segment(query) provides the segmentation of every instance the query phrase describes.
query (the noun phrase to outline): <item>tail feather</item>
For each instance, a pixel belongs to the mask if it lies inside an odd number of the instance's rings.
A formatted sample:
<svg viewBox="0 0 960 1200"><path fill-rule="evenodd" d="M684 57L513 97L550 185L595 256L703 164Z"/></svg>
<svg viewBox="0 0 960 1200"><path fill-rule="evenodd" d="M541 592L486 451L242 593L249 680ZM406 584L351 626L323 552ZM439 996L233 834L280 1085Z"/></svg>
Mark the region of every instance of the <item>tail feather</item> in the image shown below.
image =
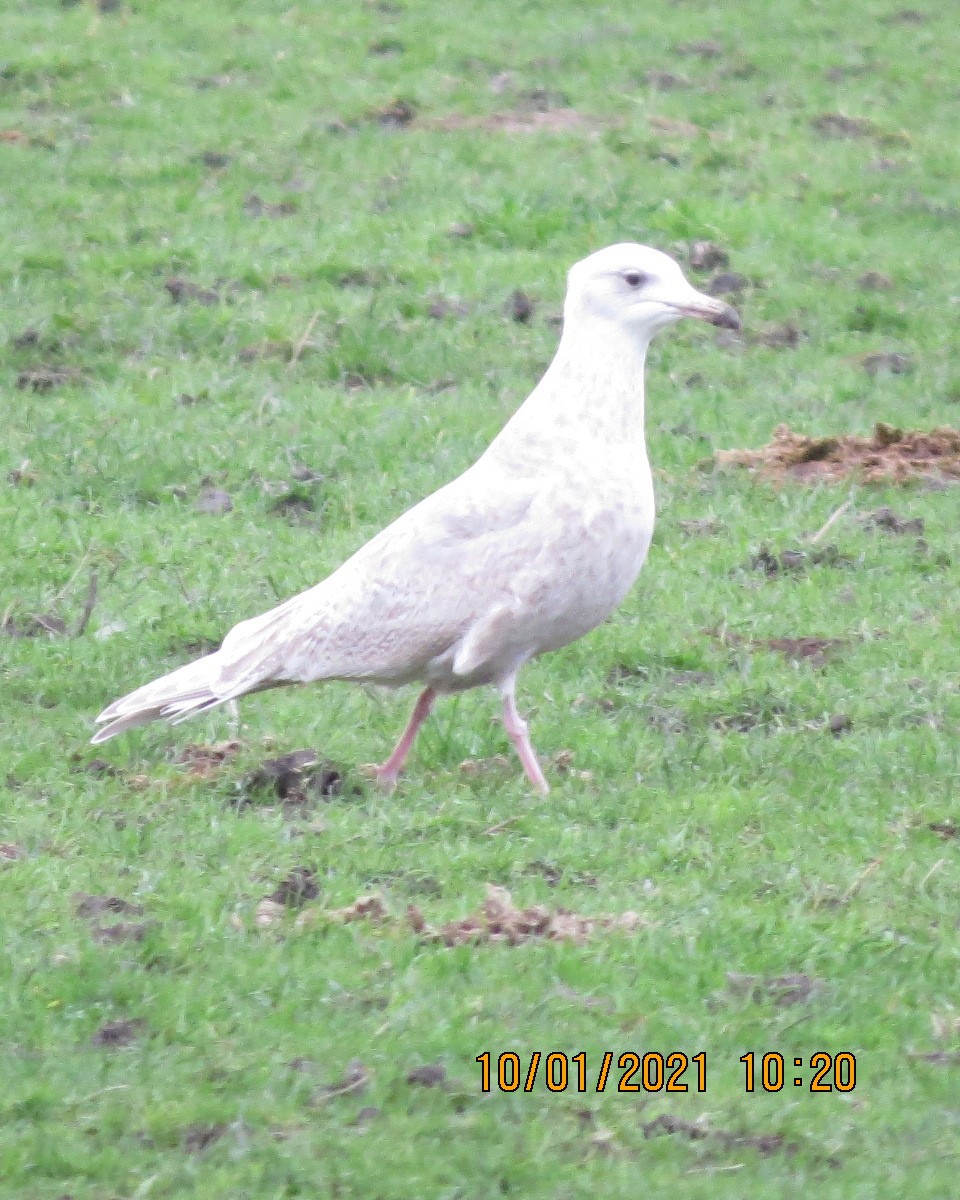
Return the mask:
<svg viewBox="0 0 960 1200"><path fill-rule="evenodd" d="M217 695L211 685L216 676L216 653L204 657L152 682L113 702L96 718L97 723L106 725L91 739L93 744L99 744L121 733L154 720L165 718L177 722L226 702L231 697Z"/></svg>
<svg viewBox="0 0 960 1200"><path fill-rule="evenodd" d="M119 734L148 723L158 718L160 714L159 709L146 709L128 716L117 718L98 731L91 739L91 744L100 744Z"/></svg>
<svg viewBox="0 0 960 1200"><path fill-rule="evenodd" d="M211 697L197 698L187 703L164 709L161 715L175 725L179 724L188 719L207 712L223 704L231 702L232 697Z"/></svg>

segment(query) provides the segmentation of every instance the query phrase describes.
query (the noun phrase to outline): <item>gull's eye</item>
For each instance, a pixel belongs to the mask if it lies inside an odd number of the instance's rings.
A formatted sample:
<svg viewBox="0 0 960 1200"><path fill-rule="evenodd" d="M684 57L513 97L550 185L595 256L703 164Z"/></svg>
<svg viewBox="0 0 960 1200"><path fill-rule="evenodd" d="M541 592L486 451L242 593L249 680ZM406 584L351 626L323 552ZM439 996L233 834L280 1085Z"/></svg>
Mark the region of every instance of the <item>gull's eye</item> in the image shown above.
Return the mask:
<svg viewBox="0 0 960 1200"><path fill-rule="evenodd" d="M632 288L637 288L647 281L647 276L637 271L627 271L623 277L625 282Z"/></svg>

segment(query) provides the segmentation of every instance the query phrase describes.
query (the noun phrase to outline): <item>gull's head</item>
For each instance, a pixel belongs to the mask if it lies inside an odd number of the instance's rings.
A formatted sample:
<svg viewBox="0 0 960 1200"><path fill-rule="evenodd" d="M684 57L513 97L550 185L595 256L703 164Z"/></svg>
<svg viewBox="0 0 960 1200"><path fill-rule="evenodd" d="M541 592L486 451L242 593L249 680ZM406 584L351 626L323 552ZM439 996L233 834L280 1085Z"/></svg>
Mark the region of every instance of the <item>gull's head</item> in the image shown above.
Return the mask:
<svg viewBox="0 0 960 1200"><path fill-rule="evenodd" d="M647 340L659 329L685 316L698 317L725 328L738 329L741 324L737 312L725 302L697 291L687 282L679 265L667 255L655 249L631 242L608 246L577 263L570 269L564 312L566 326L590 318L615 322Z"/></svg>

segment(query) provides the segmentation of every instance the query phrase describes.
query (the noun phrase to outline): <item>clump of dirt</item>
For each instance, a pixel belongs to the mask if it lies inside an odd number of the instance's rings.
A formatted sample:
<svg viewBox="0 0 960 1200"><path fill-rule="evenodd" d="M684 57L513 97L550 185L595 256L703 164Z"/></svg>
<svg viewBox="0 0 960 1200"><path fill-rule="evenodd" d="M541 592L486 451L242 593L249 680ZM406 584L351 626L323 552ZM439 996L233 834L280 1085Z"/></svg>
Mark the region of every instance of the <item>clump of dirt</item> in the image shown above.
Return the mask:
<svg viewBox="0 0 960 1200"><path fill-rule="evenodd" d="M209 486L202 489L195 502L196 511L205 515L224 515L232 511L234 506L233 500L230 494L224 490L219 488Z"/></svg>
<svg viewBox="0 0 960 1200"><path fill-rule="evenodd" d="M407 915L410 925L424 940L441 942L449 946L471 943L500 942L516 945L534 939L584 941L599 929L617 929L632 931L647 924L638 913L630 911L619 915L590 917L563 909L551 911L541 904L522 909L516 907L509 892L503 888L488 883L486 897L482 907L478 912L436 927L427 924L415 906L409 906Z"/></svg>
<svg viewBox="0 0 960 1200"><path fill-rule="evenodd" d="M517 289L512 294L507 305L507 313L513 321L522 324L528 323L534 314L535 308L534 302L524 291Z"/></svg>
<svg viewBox="0 0 960 1200"><path fill-rule="evenodd" d="M716 59L723 55L724 48L718 41L709 39L678 43L674 48L677 55L685 57L697 57L703 60Z"/></svg>
<svg viewBox="0 0 960 1200"><path fill-rule="evenodd" d="M767 326L752 339L757 343L773 349L796 349L806 336L804 331L795 321L786 321L782 323Z"/></svg>
<svg viewBox="0 0 960 1200"><path fill-rule="evenodd" d="M384 127L397 129L406 127L413 121L417 113L416 104L399 96L382 107L369 110L368 115L371 120Z"/></svg>
<svg viewBox="0 0 960 1200"><path fill-rule="evenodd" d="M307 867L296 867L266 899L275 904L293 908L300 907L307 902L316 898L321 893L315 871Z"/></svg>
<svg viewBox="0 0 960 1200"><path fill-rule="evenodd" d="M444 1085L447 1079L446 1070L443 1064L439 1061L412 1068L406 1075L407 1084L430 1088Z"/></svg>
<svg viewBox="0 0 960 1200"><path fill-rule="evenodd" d="M494 755L485 758L473 759L469 758L462 761L459 765L459 769L462 775L468 778L479 777L493 773L503 774L511 772L513 768L511 761L506 755Z"/></svg>
<svg viewBox="0 0 960 1200"><path fill-rule="evenodd" d="M574 130L596 131L601 126L597 118L570 107L496 112L483 116L452 113L424 122L424 126L448 131L467 130L512 133L561 133Z"/></svg>
<svg viewBox="0 0 960 1200"><path fill-rule="evenodd" d="M730 993L758 1003L768 999L777 1007L787 1007L810 1001L827 987L824 980L804 974L789 974L773 977L767 977L729 972L725 978Z"/></svg>
<svg viewBox="0 0 960 1200"><path fill-rule="evenodd" d="M28 638L40 636L44 634L51 636L61 636L67 633L67 626L65 621L54 614L30 614L21 618L13 616L8 611L0 622L0 633L12 638Z"/></svg>
<svg viewBox="0 0 960 1200"><path fill-rule="evenodd" d="M257 928L265 929L275 924L283 918L288 910L302 908L304 904L316 899L320 893L320 887L315 871L308 867L296 867L281 881L273 892L259 901L254 914L254 923Z"/></svg>
<svg viewBox="0 0 960 1200"><path fill-rule="evenodd" d="M181 1133L181 1146L186 1153L195 1154L201 1152L218 1140L227 1132L228 1125L222 1122L214 1124L199 1124L187 1126Z"/></svg>
<svg viewBox="0 0 960 1200"><path fill-rule="evenodd" d="M287 880L283 881L276 891L259 902L255 911L254 924L259 928L266 928L275 924L283 918L287 909L300 906L319 895L319 890L314 873L310 869L298 868ZM369 920L380 925L390 920L390 915L380 895L373 893L359 897L350 905L337 909L308 908L300 913L295 922L298 928L309 927L323 920L338 924L347 924L360 920Z"/></svg>
<svg viewBox="0 0 960 1200"><path fill-rule="evenodd" d="M713 276L704 289L707 293L713 296L738 295L750 286L750 280L742 274L735 272L724 271Z"/></svg>
<svg viewBox="0 0 960 1200"><path fill-rule="evenodd" d="M183 639L173 638L168 642L168 652L172 654L182 654L196 657L211 654L218 650L221 644L221 640L199 636L191 636Z"/></svg>
<svg viewBox="0 0 960 1200"><path fill-rule="evenodd" d="M337 272L334 280L335 286L342 289L359 288L377 288L385 286L388 281L387 277L379 272L362 267L354 267Z"/></svg>
<svg viewBox="0 0 960 1200"><path fill-rule="evenodd" d="M826 638L810 636L792 637L780 637L761 639L747 638L730 630L720 630L712 629L704 631L723 645L732 646L745 646L777 652L794 661L805 661L815 666L824 666L829 658L848 644L843 638Z"/></svg>
<svg viewBox="0 0 960 1200"><path fill-rule="evenodd" d="M193 301L206 306L210 306L219 303L221 298L219 291L212 288L206 288L182 277L177 276L169 278L165 281L164 286L173 303L181 304Z"/></svg>
<svg viewBox="0 0 960 1200"><path fill-rule="evenodd" d="M785 706L775 702L765 705L748 705L735 712L717 714L709 721L712 727L722 733L750 733L758 730L762 731L774 729L781 724L780 719L787 711Z"/></svg>
<svg viewBox="0 0 960 1200"><path fill-rule="evenodd" d="M767 546L761 546L758 552L750 558L748 565L749 569L763 572L772 577L791 573L800 574L814 566L826 566L840 568L852 566L854 560L848 555L841 553L835 545L829 545L817 550L795 550L789 549L778 552L771 551Z"/></svg>
<svg viewBox="0 0 960 1200"><path fill-rule="evenodd" d="M265 761L240 784L238 802L240 806L256 802L270 793L286 805L304 805L315 799L337 796L343 792L345 778L343 772L330 761L322 759L314 750L307 749L293 752Z"/></svg>
<svg viewBox="0 0 960 1200"><path fill-rule="evenodd" d="M149 931L154 928L155 922L117 921L105 923L97 919L101 917L130 916L143 916L144 910L142 906L112 895L96 895L77 892L72 895L76 915L90 921L91 936L97 944L104 945L143 941Z"/></svg>
<svg viewBox="0 0 960 1200"><path fill-rule="evenodd" d="M246 363L276 358L288 362L292 359L293 343L288 340L274 339L266 339L260 342L243 347L237 352L237 357L240 362Z"/></svg>
<svg viewBox="0 0 960 1200"><path fill-rule="evenodd" d="M652 69L645 72L642 81L650 87L663 91L671 91L690 87L690 81L684 76L671 72L658 69Z"/></svg>
<svg viewBox="0 0 960 1200"><path fill-rule="evenodd" d="M374 1121L378 1119L382 1114L382 1110L376 1106L368 1105L360 1108L355 1117L348 1122L349 1127L355 1128L362 1132Z"/></svg>
<svg viewBox="0 0 960 1200"><path fill-rule="evenodd" d="M373 42L368 47L368 53L375 56L385 56L396 55L404 53L406 48L404 43L398 39L394 38L384 38Z"/></svg>
<svg viewBox="0 0 960 1200"><path fill-rule="evenodd" d="M221 170L226 168L232 161L232 156L223 152L217 151L209 150L201 153L200 158L201 163L210 170Z"/></svg>
<svg viewBox="0 0 960 1200"><path fill-rule="evenodd" d="M687 257L689 266L693 269L699 271L714 271L721 268L726 268L729 264L729 253L713 241L699 240L690 244Z"/></svg>
<svg viewBox="0 0 960 1200"><path fill-rule="evenodd" d="M900 535L913 534L923 536L925 529L925 522L922 517L910 518L904 518L887 506L883 506L873 511L862 515L859 519L861 525L868 530L879 530Z"/></svg>
<svg viewBox="0 0 960 1200"><path fill-rule="evenodd" d="M919 480L960 480L960 430L943 425L929 431L903 430L879 421L868 438L852 434L822 437L812 437L795 432L784 424L776 426L771 442L758 449L718 450L708 464L720 467L744 467L771 481L830 482L853 476L865 483L904 485Z"/></svg>
<svg viewBox="0 0 960 1200"><path fill-rule="evenodd" d="M231 86L239 81L239 76L226 73L222 73L208 76L193 77L190 81L197 90L202 91L217 89Z"/></svg>
<svg viewBox="0 0 960 1200"><path fill-rule="evenodd" d="M700 136L704 131L694 123L684 120L680 120L655 114L648 117L648 123L653 131L668 137L683 138L694 138Z"/></svg>
<svg viewBox="0 0 960 1200"><path fill-rule="evenodd" d="M645 1138L669 1135L678 1135L691 1141L712 1140L726 1150L749 1148L766 1157L778 1153L791 1155L797 1153L800 1148L798 1143L789 1141L780 1133L748 1134L719 1129L712 1129L702 1124L667 1114L662 1114L653 1120L640 1126Z"/></svg>
<svg viewBox="0 0 960 1200"><path fill-rule="evenodd" d="M142 943L148 932L154 927L152 922L120 922L105 925L95 921L91 926L91 935L95 943L103 945L116 944L126 942Z"/></svg>
<svg viewBox="0 0 960 1200"><path fill-rule="evenodd" d="M108 1021L102 1024L95 1032L92 1037L92 1044L97 1047L108 1048L118 1047L126 1045L133 1041L146 1030L146 1022L139 1018Z"/></svg>
<svg viewBox="0 0 960 1200"><path fill-rule="evenodd" d="M563 878L563 871L555 865L544 860L535 860L527 865L524 869L524 874L539 875L544 879L548 886L553 887L557 886Z"/></svg>
<svg viewBox="0 0 960 1200"><path fill-rule="evenodd" d="M215 775L227 760L233 757L242 747L242 743L235 739L212 744L189 744L184 747L175 759L176 764L186 766L189 774L199 779L208 779Z"/></svg>
<svg viewBox="0 0 960 1200"><path fill-rule="evenodd" d="M469 307L462 301L441 296L436 298L429 303L426 314L432 319L441 320L448 318L462 318L469 315Z"/></svg>
<svg viewBox="0 0 960 1200"><path fill-rule="evenodd" d="M681 531L688 537L703 536L714 536L722 532L724 527L722 523L715 517L705 517L683 520L679 520L677 523Z"/></svg>
<svg viewBox="0 0 960 1200"><path fill-rule="evenodd" d="M30 390L36 393L44 393L63 386L82 383L84 379L83 373L77 369L58 365L41 365L20 371L17 377L16 387L21 390Z"/></svg>
<svg viewBox="0 0 960 1200"><path fill-rule="evenodd" d="M310 488L295 485L284 494L274 501L269 510L272 514L287 520L292 524L301 524L309 522L317 513L317 503Z"/></svg>
<svg viewBox="0 0 960 1200"><path fill-rule="evenodd" d="M888 24L900 23L910 25L922 25L929 21L929 15L914 9L904 9L893 13L888 14L880 18L883 23Z"/></svg>
<svg viewBox="0 0 960 1200"><path fill-rule="evenodd" d="M79 892L75 892L72 897L76 913L79 917L87 919L107 914L124 915L143 915L144 910L143 906L127 901L120 897L109 895L96 895Z"/></svg>
<svg viewBox="0 0 960 1200"><path fill-rule="evenodd" d="M893 288L893 281L889 275L875 270L864 272L857 280L857 285L860 289L873 291L890 290Z"/></svg>
<svg viewBox="0 0 960 1200"><path fill-rule="evenodd" d="M842 138L869 137L875 132L875 126L869 119L853 117L840 113L825 113L813 119L811 123L816 130L827 137Z"/></svg>
<svg viewBox="0 0 960 1200"><path fill-rule="evenodd" d="M30 460L25 458L21 462L20 466L12 469L8 471L5 477L7 482L13 486L32 487L39 481L39 475L30 469Z"/></svg>
<svg viewBox="0 0 960 1200"><path fill-rule="evenodd" d="M925 1053L911 1053L910 1057L918 1061L939 1065L960 1065L960 1051L937 1050Z"/></svg>
<svg viewBox="0 0 960 1200"><path fill-rule="evenodd" d="M824 665L830 657L847 644L843 638L808 637L790 637L763 639L753 642L758 647L780 653L795 661L805 660L814 665Z"/></svg>
<svg viewBox="0 0 960 1200"><path fill-rule="evenodd" d="M583 942L600 930L620 930L629 932L648 927L648 922L636 911L628 911L620 914L589 916L562 909L551 910L539 904L522 909L516 907L509 892L504 888L489 883L483 906L478 912L435 926L428 923L417 905L409 904L403 917L392 917L381 897L375 894L361 897L347 908L331 910L305 909L296 920L297 927L311 926L320 921L347 923L363 919L411 930L424 941L441 943L447 946L500 942L515 946L534 939ZM276 919L281 913L271 910L271 918Z"/></svg>
<svg viewBox="0 0 960 1200"><path fill-rule="evenodd" d="M605 678L606 683L614 686L649 685L659 690L671 688L710 686L715 682L715 674L702 670L685 668L671 669L661 676L654 674L647 666L618 663L609 670Z"/></svg>
<svg viewBox="0 0 960 1200"><path fill-rule="evenodd" d="M892 374L911 374L914 368L913 359L908 355L895 351L878 351L866 354L856 360L870 376L874 377L884 372Z"/></svg>
<svg viewBox="0 0 960 1200"><path fill-rule="evenodd" d="M277 218L294 215L300 210L297 201L289 200L273 203L264 201L258 193L250 193L243 202L243 210L246 215L253 217L262 217Z"/></svg>

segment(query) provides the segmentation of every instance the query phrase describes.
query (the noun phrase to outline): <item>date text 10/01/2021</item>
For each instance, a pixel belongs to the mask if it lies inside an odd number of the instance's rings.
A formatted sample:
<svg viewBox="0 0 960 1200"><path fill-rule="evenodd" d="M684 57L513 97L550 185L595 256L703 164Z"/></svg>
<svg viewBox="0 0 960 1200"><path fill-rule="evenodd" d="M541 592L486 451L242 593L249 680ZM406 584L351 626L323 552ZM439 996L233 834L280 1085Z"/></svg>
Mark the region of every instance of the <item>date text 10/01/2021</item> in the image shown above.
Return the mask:
<svg viewBox="0 0 960 1200"><path fill-rule="evenodd" d="M531 1052L528 1059L510 1050L493 1057L489 1051L476 1056L481 1069L481 1091L532 1092L539 1081L551 1093L569 1090L604 1092L609 1087L618 1092L705 1092L707 1088L707 1053L688 1055L683 1052L624 1052L617 1056L611 1051L603 1052L598 1066L589 1072L586 1051L571 1055L560 1052ZM780 1092L787 1084L813 1092L850 1092L856 1087L856 1058L852 1052L815 1052L807 1058L784 1056L781 1052L745 1053L738 1061L743 1064L745 1091ZM787 1069L792 1061L794 1075Z"/></svg>

